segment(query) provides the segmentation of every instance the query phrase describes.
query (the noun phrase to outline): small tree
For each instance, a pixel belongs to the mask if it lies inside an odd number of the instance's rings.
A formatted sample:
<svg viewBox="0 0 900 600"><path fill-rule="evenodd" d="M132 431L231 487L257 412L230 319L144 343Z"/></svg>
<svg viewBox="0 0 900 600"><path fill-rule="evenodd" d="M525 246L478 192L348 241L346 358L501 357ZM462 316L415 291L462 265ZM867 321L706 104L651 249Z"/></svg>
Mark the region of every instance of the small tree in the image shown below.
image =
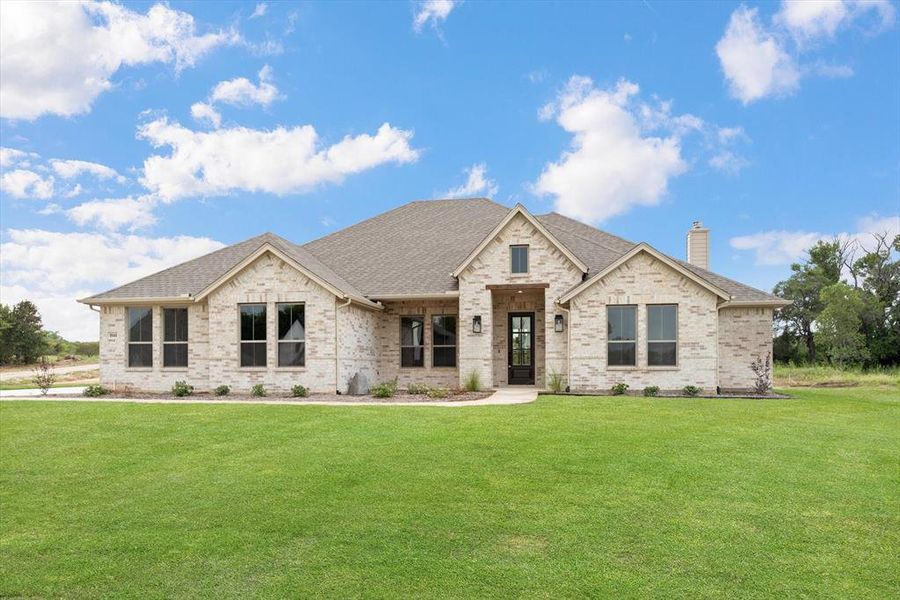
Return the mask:
<svg viewBox="0 0 900 600"><path fill-rule="evenodd" d="M865 308L865 303L857 290L844 283L837 283L822 290L821 298L824 308L817 319L818 329L815 333L817 342L826 349L828 355L832 362L841 368L848 364L863 362L870 356L865 345L865 337L861 332L862 321L861 316Z"/></svg>
<svg viewBox="0 0 900 600"><path fill-rule="evenodd" d="M40 360L33 369L34 375L32 381L41 391L42 395L46 395L56 380L56 376L54 372L53 364L42 355Z"/></svg>
<svg viewBox="0 0 900 600"><path fill-rule="evenodd" d="M750 368L754 373L756 377L754 388L756 394L761 395L766 395L771 388L771 354L767 353L764 361L759 355L750 365Z"/></svg>

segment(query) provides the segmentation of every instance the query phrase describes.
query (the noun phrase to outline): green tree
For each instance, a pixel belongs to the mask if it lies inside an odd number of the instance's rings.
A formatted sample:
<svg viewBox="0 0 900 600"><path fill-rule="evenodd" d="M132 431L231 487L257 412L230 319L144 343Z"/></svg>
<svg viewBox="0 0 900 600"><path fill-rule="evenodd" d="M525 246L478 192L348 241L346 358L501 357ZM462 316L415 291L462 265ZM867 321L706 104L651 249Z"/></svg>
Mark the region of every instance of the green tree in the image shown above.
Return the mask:
<svg viewBox="0 0 900 600"><path fill-rule="evenodd" d="M0 364L8 364L12 362L15 354L13 347L12 333L13 329L12 312L9 306L0 303Z"/></svg>
<svg viewBox="0 0 900 600"><path fill-rule="evenodd" d="M22 300L11 309L11 325L10 338L12 351L21 362L28 364L36 361L45 351L46 345L41 318L36 306L30 300Z"/></svg>
<svg viewBox="0 0 900 600"><path fill-rule="evenodd" d="M866 346L866 337L861 331L862 315L866 309L866 303L859 290L842 282L824 288L821 293L822 310L817 319L816 341L822 346L830 359L840 367L865 361L870 357Z"/></svg>
<svg viewBox="0 0 900 600"><path fill-rule="evenodd" d="M866 307L862 315L862 330L873 362L880 364L900 364L900 259L895 259L894 254L900 250L900 234L891 241L885 234L875 234L873 248L851 264L855 281L862 280L861 288Z"/></svg>

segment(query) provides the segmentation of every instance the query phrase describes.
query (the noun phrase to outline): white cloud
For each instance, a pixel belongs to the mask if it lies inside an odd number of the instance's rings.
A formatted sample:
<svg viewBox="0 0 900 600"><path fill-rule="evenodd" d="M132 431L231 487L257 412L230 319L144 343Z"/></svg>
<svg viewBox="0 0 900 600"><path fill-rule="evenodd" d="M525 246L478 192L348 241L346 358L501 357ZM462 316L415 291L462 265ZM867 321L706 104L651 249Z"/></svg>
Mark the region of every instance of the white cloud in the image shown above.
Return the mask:
<svg viewBox="0 0 900 600"><path fill-rule="evenodd" d="M686 126L684 120L672 117L665 108L645 112L633 101L639 90L636 84L622 79L610 89L597 89L590 78L574 76L554 102L541 109L540 114L543 119L555 118L561 127L573 135L571 149L565 152L558 161L546 165L534 187L536 193L554 196L556 211L589 222L597 222L625 212L635 205L656 205L666 193L669 180L685 171L688 166L682 157L679 133L671 133L666 137L651 136L642 126L644 119L674 130Z"/></svg>
<svg viewBox="0 0 900 600"><path fill-rule="evenodd" d="M448 198L461 198L478 196L495 197L499 189L495 181L486 176L487 168L485 163L477 163L465 170L467 176L467 180L463 185L450 189L443 195Z"/></svg>
<svg viewBox="0 0 900 600"><path fill-rule="evenodd" d="M801 78L813 74L834 78L851 76L853 72L849 66L817 63L802 65L799 59L826 43L833 41L839 31L873 15L876 22L871 34L893 26L895 15L894 8L888 0L785 0L768 25L762 22L757 10L742 5L733 12L723 36L715 47L731 94L745 104L769 97L787 96L798 89Z"/></svg>
<svg viewBox="0 0 900 600"><path fill-rule="evenodd" d="M253 12L248 18L252 19L264 16L267 12L268 6L266 2L257 3Z"/></svg>
<svg viewBox="0 0 900 600"><path fill-rule="evenodd" d="M790 264L803 258L807 250L818 240L827 240L836 237L840 239L857 241L863 248L868 248L872 241L872 233L888 233L891 238L900 234L900 217L887 217L867 216L857 220L856 232L842 232L834 234L816 232L775 230L765 231L750 235L734 237L730 239L730 245L735 249L755 252L755 264L769 266Z"/></svg>
<svg viewBox="0 0 900 600"><path fill-rule="evenodd" d="M99 332L95 313L76 303L76 299L125 283L223 247L220 242L204 237L181 236L165 238L153 238L130 235L87 233L63 233L40 230L12 230L7 231L8 240L0 245L0 297L5 304L27 298L37 303L47 329L60 331L62 335L70 339L96 340Z"/></svg>
<svg viewBox="0 0 900 600"><path fill-rule="evenodd" d="M270 66L266 65L258 72L259 84L255 85L247 79L243 77L220 82L213 89L210 97L211 101L241 106L249 106L257 104L267 107L273 102L282 98L276 86L271 83L272 77L272 70Z"/></svg>
<svg viewBox="0 0 900 600"><path fill-rule="evenodd" d="M15 164L25 167L31 166L30 165L29 159L38 157L37 154L6 147L0 147L0 168L13 166Z"/></svg>
<svg viewBox="0 0 900 600"><path fill-rule="evenodd" d="M41 215L50 215L57 214L63 212L62 208L59 204L55 203L48 203L45 207L37 212Z"/></svg>
<svg viewBox="0 0 900 600"><path fill-rule="evenodd" d="M446 19L458 3L453 0L426 0L418 3L418 7L413 19L413 27L416 32L421 32L424 27L429 24L435 28Z"/></svg>
<svg viewBox="0 0 900 600"><path fill-rule="evenodd" d="M708 164L718 170L733 175L738 173L751 164L745 158L729 150L722 150L709 159Z"/></svg>
<svg viewBox="0 0 900 600"><path fill-rule="evenodd" d="M208 124L215 128L220 127L222 118L220 113L210 104L201 102L196 102L191 107L191 114L193 118L199 122Z"/></svg>
<svg viewBox="0 0 900 600"><path fill-rule="evenodd" d="M349 136L330 146L323 146L314 127L310 125L262 130L237 127L205 132L194 131L161 117L140 127L137 135L157 147L170 147L172 152L168 156L152 155L145 162L141 183L166 201L188 196L219 195L238 190L283 194L307 191L322 183L339 183L347 176L388 163L410 163L418 160L418 151L410 147L412 132L395 128L385 122L374 135L364 134Z"/></svg>
<svg viewBox="0 0 900 600"><path fill-rule="evenodd" d="M741 6L732 15L724 35L716 45L716 51L722 68L728 81L731 94L743 103L748 104L763 97L785 95L796 89L799 83L799 71L793 59L785 50L779 41L760 24L757 10Z"/></svg>
<svg viewBox="0 0 900 600"><path fill-rule="evenodd" d="M83 174L89 174L101 179L116 179L119 183L123 183L127 180L113 169L105 165L93 162L78 160L68 160L52 159L49 164L57 174L64 179L70 179L78 177Z"/></svg>
<svg viewBox="0 0 900 600"><path fill-rule="evenodd" d="M54 177L44 178L36 172L25 169L15 169L3 173L0 177L0 190L16 198L23 199L47 199L54 195Z"/></svg>
<svg viewBox="0 0 900 600"><path fill-rule="evenodd" d="M114 86L110 79L121 67L140 65L156 62L173 63L177 71L192 66L203 56L218 46L237 42L241 39L235 32L227 31L199 34L192 15L161 4L153 5L145 15L111 2L11 2L0 2L0 97L0 117L31 120L46 114L69 116L86 113L99 95Z"/></svg>
<svg viewBox="0 0 900 600"><path fill-rule="evenodd" d="M111 231L126 228L131 231L152 225L158 221L153 213L155 201L152 197L143 196L136 198L129 197L123 198L94 200L86 202L66 211L69 218L77 224L83 226L93 224L100 228Z"/></svg>

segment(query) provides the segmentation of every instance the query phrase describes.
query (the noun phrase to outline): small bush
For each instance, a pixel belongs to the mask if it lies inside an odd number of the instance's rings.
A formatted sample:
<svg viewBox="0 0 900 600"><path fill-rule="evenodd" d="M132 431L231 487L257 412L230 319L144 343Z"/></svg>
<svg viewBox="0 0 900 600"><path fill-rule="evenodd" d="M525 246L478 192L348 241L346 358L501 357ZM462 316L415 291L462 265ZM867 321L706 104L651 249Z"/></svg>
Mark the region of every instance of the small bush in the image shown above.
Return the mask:
<svg viewBox="0 0 900 600"><path fill-rule="evenodd" d="M620 382L614 384L611 388L612 395L624 395L627 391L629 387L627 384Z"/></svg>
<svg viewBox="0 0 900 600"><path fill-rule="evenodd" d="M643 396L648 397L654 397L658 396L659 390L659 386L648 386L643 389Z"/></svg>
<svg viewBox="0 0 900 600"><path fill-rule="evenodd" d="M231 390L228 385L218 385L214 390L214 394L217 396L225 396L229 394Z"/></svg>
<svg viewBox="0 0 900 600"><path fill-rule="evenodd" d="M308 389L304 386L299 384L292 387L292 397L301 397L303 398L308 397L309 393Z"/></svg>
<svg viewBox="0 0 900 600"><path fill-rule="evenodd" d="M189 385L184 381L176 381L171 390L174 396L179 397L189 396L193 395L194 390L193 386Z"/></svg>
<svg viewBox="0 0 900 600"><path fill-rule="evenodd" d="M267 392L263 384L254 384L251 389L251 396L258 397L263 397L267 396Z"/></svg>
<svg viewBox="0 0 900 600"><path fill-rule="evenodd" d="M441 399L449 397L449 389L443 388L435 387L437 388L430 388L427 392L428 397L434 399Z"/></svg>
<svg viewBox="0 0 900 600"><path fill-rule="evenodd" d="M99 384L91 384L86 387L83 392L83 396L90 397L98 397L106 395L110 393L109 389L106 388Z"/></svg>
<svg viewBox="0 0 900 600"><path fill-rule="evenodd" d="M53 364L47 360L46 356L42 356L37 364L33 369L34 373L33 382L41 391L41 395L46 395L56 380L56 376L53 369Z"/></svg>
<svg viewBox="0 0 900 600"><path fill-rule="evenodd" d="M463 387L470 392L475 392L481 390L481 383L480 372L476 370L471 370L466 376L463 383Z"/></svg>
<svg viewBox="0 0 900 600"><path fill-rule="evenodd" d="M694 397L700 394L702 390L698 387L693 385L687 385L682 390L684 395L690 397Z"/></svg>
<svg viewBox="0 0 900 600"><path fill-rule="evenodd" d="M767 395L772 386L771 383L771 356L768 352L764 360L759 356L750 364L750 368L753 372L755 376L754 390L757 395Z"/></svg>
<svg viewBox="0 0 900 600"><path fill-rule="evenodd" d="M387 398L392 397L396 394L397 388L397 380L396 380L381 383L371 388L370 392L373 397L380 398Z"/></svg>
<svg viewBox="0 0 900 600"><path fill-rule="evenodd" d="M429 385L412 383L407 386L407 393L415 395L428 394L429 390Z"/></svg>
<svg viewBox="0 0 900 600"><path fill-rule="evenodd" d="M547 386L549 390L555 393L559 393L563 391L564 387L564 380L563 375L552 370L547 377Z"/></svg>

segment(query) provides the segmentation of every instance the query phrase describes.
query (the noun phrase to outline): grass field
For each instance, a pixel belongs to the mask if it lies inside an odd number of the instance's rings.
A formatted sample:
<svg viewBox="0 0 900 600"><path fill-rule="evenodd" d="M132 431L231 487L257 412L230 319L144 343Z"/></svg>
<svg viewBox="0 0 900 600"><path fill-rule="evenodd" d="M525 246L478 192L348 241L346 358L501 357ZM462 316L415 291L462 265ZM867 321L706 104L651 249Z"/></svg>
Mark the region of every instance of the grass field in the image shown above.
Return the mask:
<svg viewBox="0 0 900 600"><path fill-rule="evenodd" d="M799 366L776 364L774 368L775 382L777 386L785 387L804 386L893 386L900 391L900 367L876 367L863 370L859 368L839 368L827 365Z"/></svg>
<svg viewBox="0 0 900 600"><path fill-rule="evenodd" d="M388 407L330 407L0 402L0 596L133 597L462 597L466 596L761 597L896 597L900 584L900 394L895 388L795 389L795 400L751 400L540 397L536 404L464 408Z"/></svg>

